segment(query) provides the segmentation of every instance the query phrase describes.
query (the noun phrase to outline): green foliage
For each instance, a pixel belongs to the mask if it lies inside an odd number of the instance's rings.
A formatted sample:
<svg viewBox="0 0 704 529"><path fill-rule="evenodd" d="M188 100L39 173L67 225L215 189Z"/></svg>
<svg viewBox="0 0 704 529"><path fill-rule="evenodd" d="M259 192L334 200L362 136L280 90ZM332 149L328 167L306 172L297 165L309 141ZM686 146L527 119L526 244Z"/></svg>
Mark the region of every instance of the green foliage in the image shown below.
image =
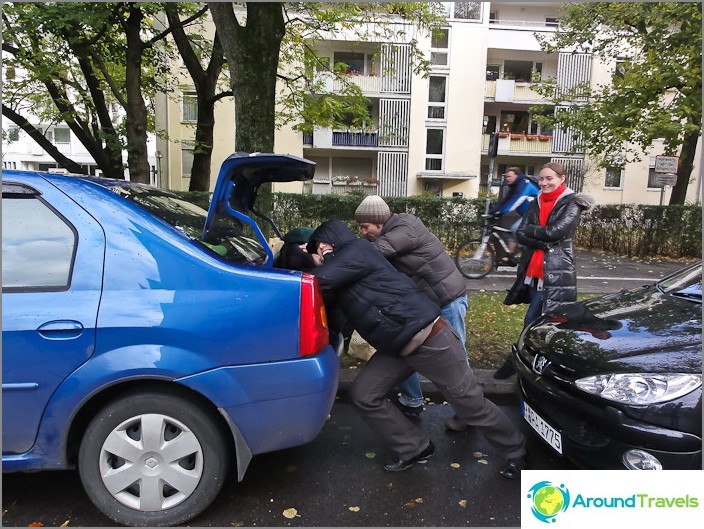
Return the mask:
<svg viewBox="0 0 704 529"><path fill-rule="evenodd" d="M648 206L628 204L598 206L590 212L582 215L581 222L575 236L575 244L581 248L640 258L666 257L675 258L700 258L702 254L702 206ZM447 249L451 253L481 227L481 215L484 211L485 202L479 199L447 198L420 195L403 197L384 197L393 213L412 213L422 219L427 228L438 237ZM284 193L273 193L274 204L271 218L283 233L300 226L316 227L325 220L336 218L346 222L356 233L358 228L353 214L365 195L361 193L351 193L340 195L323 195ZM208 209L209 194L197 192L177 192L178 196Z"/></svg>
<svg viewBox="0 0 704 529"><path fill-rule="evenodd" d="M619 71L614 71L611 83L594 87L581 85L569 91L556 91L554 81L533 86L557 104L569 104L578 94L590 97L586 105L572 105L569 110L557 113L553 118L543 116L540 121L566 129L570 128L580 133L575 150L586 149L603 160L603 164L617 166L640 159L656 139L664 139L665 154L675 155L682 146L680 178L672 199L683 202L692 168L693 146L701 133L702 113L702 4L693 2L581 2L566 4L559 30L553 34L537 36L543 49L549 52L570 49L592 53L594 57L612 67L619 66ZM539 112L540 108L535 106L532 111Z"/></svg>
<svg viewBox="0 0 704 529"><path fill-rule="evenodd" d="M694 257L702 257L702 213L701 206L647 206L630 204L601 206L582 216L581 223L575 237L575 242L578 246L589 249L597 249L616 254L644 258L663 256L675 258Z"/></svg>

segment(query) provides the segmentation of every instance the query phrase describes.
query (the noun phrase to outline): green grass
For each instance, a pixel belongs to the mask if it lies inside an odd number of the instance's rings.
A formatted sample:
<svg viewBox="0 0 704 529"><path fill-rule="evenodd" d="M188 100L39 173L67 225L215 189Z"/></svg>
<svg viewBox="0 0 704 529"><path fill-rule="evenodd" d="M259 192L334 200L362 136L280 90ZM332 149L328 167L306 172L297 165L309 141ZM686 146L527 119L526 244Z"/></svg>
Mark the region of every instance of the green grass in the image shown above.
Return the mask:
<svg viewBox="0 0 704 529"><path fill-rule="evenodd" d="M475 369L487 369L494 370L501 366L511 350L511 345L516 342L523 328L523 321L528 305L526 304L508 306L503 304L506 292L468 292L469 303L466 319L466 326L467 336L466 345L471 367ZM343 367L362 367L364 362L344 354L341 359ZM578 300L587 299L595 294L587 294L578 296Z"/></svg>

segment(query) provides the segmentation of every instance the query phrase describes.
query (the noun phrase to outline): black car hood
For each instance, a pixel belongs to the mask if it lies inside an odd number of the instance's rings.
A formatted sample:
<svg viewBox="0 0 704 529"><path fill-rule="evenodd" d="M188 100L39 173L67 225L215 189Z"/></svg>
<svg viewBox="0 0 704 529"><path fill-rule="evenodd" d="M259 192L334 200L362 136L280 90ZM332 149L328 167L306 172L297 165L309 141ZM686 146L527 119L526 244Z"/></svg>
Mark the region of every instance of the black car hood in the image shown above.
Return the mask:
<svg viewBox="0 0 704 529"><path fill-rule="evenodd" d="M655 286L639 288L564 306L559 312L543 317L525 332L523 339L525 348L533 354L540 353L553 363L555 367L578 377L608 372L672 372L701 373L702 367L702 304L694 301L663 293Z"/></svg>

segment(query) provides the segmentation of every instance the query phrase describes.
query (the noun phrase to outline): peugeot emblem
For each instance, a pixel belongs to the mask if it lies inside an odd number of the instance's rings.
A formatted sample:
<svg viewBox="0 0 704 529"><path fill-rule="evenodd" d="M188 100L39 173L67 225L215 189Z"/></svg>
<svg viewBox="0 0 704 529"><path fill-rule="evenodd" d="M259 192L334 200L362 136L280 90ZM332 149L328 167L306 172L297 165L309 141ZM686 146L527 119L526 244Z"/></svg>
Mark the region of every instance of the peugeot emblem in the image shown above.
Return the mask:
<svg viewBox="0 0 704 529"><path fill-rule="evenodd" d="M551 362L547 358L539 354L534 357L532 365L533 370L537 375L542 375L545 369L545 368L549 366Z"/></svg>

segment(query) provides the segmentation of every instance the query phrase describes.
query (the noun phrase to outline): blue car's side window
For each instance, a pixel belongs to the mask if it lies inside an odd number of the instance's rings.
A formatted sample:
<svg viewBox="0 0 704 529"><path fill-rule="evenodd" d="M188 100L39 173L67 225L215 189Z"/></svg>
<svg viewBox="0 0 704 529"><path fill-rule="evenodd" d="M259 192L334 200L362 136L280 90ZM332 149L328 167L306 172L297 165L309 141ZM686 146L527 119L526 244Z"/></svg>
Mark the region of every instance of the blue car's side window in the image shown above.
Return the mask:
<svg viewBox="0 0 704 529"><path fill-rule="evenodd" d="M61 216L38 197L2 197L2 224L3 228L2 247L2 290L65 290L69 288L77 238L75 231Z"/></svg>

